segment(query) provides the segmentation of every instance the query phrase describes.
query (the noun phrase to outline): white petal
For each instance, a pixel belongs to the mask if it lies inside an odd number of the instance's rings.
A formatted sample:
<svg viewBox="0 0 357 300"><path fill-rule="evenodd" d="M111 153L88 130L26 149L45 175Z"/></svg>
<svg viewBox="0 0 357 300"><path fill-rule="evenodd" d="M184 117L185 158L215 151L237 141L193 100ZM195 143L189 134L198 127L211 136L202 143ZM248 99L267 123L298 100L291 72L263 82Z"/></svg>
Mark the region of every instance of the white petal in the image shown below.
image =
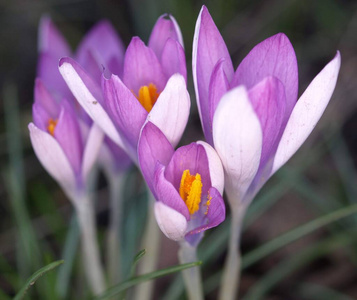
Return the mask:
<svg viewBox="0 0 357 300"><path fill-rule="evenodd" d="M232 206L239 204L242 200L259 167L262 147L262 132L259 120L249 100L246 90L242 85L226 93L222 98L215 113L213 121L213 134L214 146L221 159L225 172L226 190Z"/></svg>
<svg viewBox="0 0 357 300"><path fill-rule="evenodd" d="M166 137L174 147L177 145L185 129L188 120L190 109L190 98L186 86L185 80L183 76L179 74L173 74L168 81L164 89L157 100L157 101L148 115L147 120L152 122L154 124L164 133Z"/></svg>
<svg viewBox="0 0 357 300"><path fill-rule="evenodd" d="M220 193L222 195L223 195L224 185L224 172L221 160L220 159L214 148L207 143L202 141L198 141L197 144L199 144L203 146L206 152L208 158L208 162L209 166L211 182L212 186L216 188Z"/></svg>
<svg viewBox="0 0 357 300"><path fill-rule="evenodd" d="M295 106L289 119L279 144L275 157L271 174L275 173L282 165L286 163L305 141L312 131L321 117L333 93L336 84L341 62L340 54L338 51L336 55L313 80L300 98Z"/></svg>
<svg viewBox="0 0 357 300"><path fill-rule="evenodd" d="M161 202L156 202L154 208L155 215L158 225L163 233L170 239L175 240L173 241L178 241L183 239L185 235L187 227L187 222L185 217L177 211L166 205Z"/></svg>
<svg viewBox="0 0 357 300"><path fill-rule="evenodd" d="M93 94L90 89L87 85L91 85L93 89L94 84L91 79L87 76L80 66L73 60L68 58L61 58L59 69L63 77L71 91L77 100L86 112L99 127L117 144L124 149L124 144L115 127L113 123L107 113L103 108L99 102L98 96L94 95ZM87 84L83 81L86 80ZM99 89L98 93L101 93Z"/></svg>
<svg viewBox="0 0 357 300"><path fill-rule="evenodd" d="M48 133L43 131L38 128L31 122L28 127L30 132L30 137L32 144L34 150L38 158L43 166L46 170L61 186L67 194L73 194L76 188L76 180L74 172L64 152L55 138Z"/></svg>
<svg viewBox="0 0 357 300"><path fill-rule="evenodd" d="M100 150L103 143L104 135L103 131L94 123L93 124L88 135L85 146L84 151L82 167L82 175L85 183L87 178L89 172L90 172L93 165L97 159Z"/></svg>

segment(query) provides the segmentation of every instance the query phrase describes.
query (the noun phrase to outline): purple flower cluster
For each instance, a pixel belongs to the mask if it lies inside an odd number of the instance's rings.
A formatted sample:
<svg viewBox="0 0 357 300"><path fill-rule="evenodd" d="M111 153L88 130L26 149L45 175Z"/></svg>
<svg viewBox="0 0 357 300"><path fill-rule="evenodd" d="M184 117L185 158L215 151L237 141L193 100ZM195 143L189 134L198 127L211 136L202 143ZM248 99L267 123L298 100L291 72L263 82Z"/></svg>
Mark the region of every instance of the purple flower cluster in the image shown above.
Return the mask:
<svg viewBox="0 0 357 300"><path fill-rule="evenodd" d="M33 109L34 122L29 125L31 140L37 156L47 170L70 195L85 187L86 179L102 145L103 132L106 136L105 143L119 164L128 165L129 159L139 166L150 189L156 199L155 214L160 228L167 237L177 241L186 240L192 245L197 245L205 230L219 225L225 218L225 206L222 196L224 187L233 209L243 204L247 206L261 187L298 149L316 125L331 97L336 83L340 65L340 53L315 77L298 101L298 68L294 50L288 38L281 33L267 39L256 46L243 60L235 72L226 46L206 7L203 7L198 18L194 35L192 67L196 97L203 129L207 142L199 141L176 149L187 124L190 110L190 99L186 84L187 78L186 63L182 37L178 24L172 16L161 16L155 24L147 45L137 37L133 37L125 52L122 42L108 22L101 21L84 37L75 54L71 53L65 40L47 17L42 21L40 31L40 57Z"/></svg>

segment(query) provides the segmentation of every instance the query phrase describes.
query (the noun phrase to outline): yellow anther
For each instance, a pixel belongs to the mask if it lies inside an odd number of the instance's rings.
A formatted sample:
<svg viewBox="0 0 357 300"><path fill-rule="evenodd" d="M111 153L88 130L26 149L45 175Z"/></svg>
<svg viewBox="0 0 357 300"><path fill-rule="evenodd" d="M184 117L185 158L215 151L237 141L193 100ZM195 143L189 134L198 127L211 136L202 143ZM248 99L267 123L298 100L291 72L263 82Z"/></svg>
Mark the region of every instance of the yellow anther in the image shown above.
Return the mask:
<svg viewBox="0 0 357 300"><path fill-rule="evenodd" d="M184 201L189 210L189 211L191 215L198 211L199 209L199 205L201 201L202 185L201 177L199 173L198 173L194 176L190 174L189 170L185 170L182 175L179 192L181 197Z"/></svg>
<svg viewBox="0 0 357 300"><path fill-rule="evenodd" d="M138 99L147 112L150 112L156 101L159 96L159 93L157 92L157 88L154 84L150 83L148 86L144 86L140 87L137 99Z"/></svg>
<svg viewBox="0 0 357 300"><path fill-rule="evenodd" d="M49 133L53 136L54 136L54 132L57 124L58 122L58 121L56 118L55 120L51 118L50 118L48 122L48 124L47 129Z"/></svg>

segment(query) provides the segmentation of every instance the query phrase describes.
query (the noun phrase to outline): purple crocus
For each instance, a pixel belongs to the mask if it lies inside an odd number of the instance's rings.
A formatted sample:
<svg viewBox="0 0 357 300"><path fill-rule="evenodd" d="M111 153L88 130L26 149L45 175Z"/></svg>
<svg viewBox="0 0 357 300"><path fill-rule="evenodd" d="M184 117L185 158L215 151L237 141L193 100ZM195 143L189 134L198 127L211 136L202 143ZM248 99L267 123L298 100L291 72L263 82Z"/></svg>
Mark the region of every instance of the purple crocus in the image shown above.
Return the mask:
<svg viewBox="0 0 357 300"><path fill-rule="evenodd" d="M307 138L320 118L328 103L334 90L340 66L340 55L338 51L335 57L315 78L298 101L298 68L294 50L288 38L282 32L265 40L253 48L240 64L235 72L226 46L206 7L202 6L196 25L193 48L193 75L200 116L205 136L208 142L215 147L222 161L226 176L226 190L232 205L236 206L244 202L246 206L266 181L292 156Z"/></svg>
<svg viewBox="0 0 357 300"><path fill-rule="evenodd" d="M199 141L179 148L175 151L171 144L159 128L149 121L143 128L138 145L138 159L143 175L156 199L155 208L155 215L159 226L163 233L169 238L176 241L181 241L185 240L193 246L197 245L203 235L204 231L220 224L225 218L225 206L222 196L224 184L223 169L219 157L211 146L204 142Z"/></svg>
<svg viewBox="0 0 357 300"><path fill-rule="evenodd" d="M134 162L137 162L137 145L141 129L145 122L150 121L160 128L174 147L181 137L188 119L190 104L189 95L186 89L186 66L181 33L175 20L171 15L167 20L166 16L161 16L155 24L147 46L137 37L133 38L126 51L123 66L123 71L109 76L103 75L102 86L104 97L101 97L101 92L95 85L81 65L72 59L63 57L60 62L60 72L74 95L87 113L113 141L125 149Z"/></svg>

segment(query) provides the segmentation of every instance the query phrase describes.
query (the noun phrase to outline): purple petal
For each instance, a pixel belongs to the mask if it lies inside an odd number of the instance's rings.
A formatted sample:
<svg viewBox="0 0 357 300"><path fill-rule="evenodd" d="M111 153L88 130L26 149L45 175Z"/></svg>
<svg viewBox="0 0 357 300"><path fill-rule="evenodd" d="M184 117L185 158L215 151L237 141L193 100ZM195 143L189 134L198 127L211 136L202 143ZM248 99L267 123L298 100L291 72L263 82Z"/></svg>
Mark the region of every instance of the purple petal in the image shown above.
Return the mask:
<svg viewBox="0 0 357 300"><path fill-rule="evenodd" d="M236 206L243 198L257 171L260 163L262 144L262 129L258 118L249 100L247 92L245 88L241 86L226 93L222 98L215 112L213 123L213 136L215 149L220 157L225 171L225 188L232 205Z"/></svg>
<svg viewBox="0 0 357 300"><path fill-rule="evenodd" d="M165 45L169 38L179 42L183 47L182 36L180 30L176 22L172 16L170 16L170 19L167 19L168 15L164 15L160 16L153 28L152 32L149 39L148 46L155 52L156 56L160 59Z"/></svg>
<svg viewBox="0 0 357 300"><path fill-rule="evenodd" d="M63 97L68 99L73 98L69 90L58 69L59 58L48 54L49 53L40 53L37 69L37 77L40 78L48 90L59 99L63 98Z"/></svg>
<svg viewBox="0 0 357 300"><path fill-rule="evenodd" d="M166 78L163 72L160 64L158 59L152 49L146 47L144 43L137 37L133 37L127 49L125 56L124 64L123 81L127 87L131 90L137 95L140 87L149 85L151 83L155 85L158 89L158 91L162 91L166 83Z"/></svg>
<svg viewBox="0 0 357 300"><path fill-rule="evenodd" d="M104 136L104 134L102 130L94 123L93 123L89 132L85 145L83 154L82 173L82 177L85 183L86 181L87 183L87 178L93 166L96 161L103 142Z"/></svg>
<svg viewBox="0 0 357 300"><path fill-rule="evenodd" d="M57 119L57 116L54 118L50 115L46 109L38 103L35 102L32 107L32 113L34 124L41 130L48 132L48 130L47 128L49 124L49 120L52 118L54 120Z"/></svg>
<svg viewBox="0 0 357 300"><path fill-rule="evenodd" d="M222 164L220 159L214 148L205 142L201 141L198 141L197 144L201 145L204 149L206 153L208 160L208 164L211 182L212 186L218 190L220 194L223 194L224 186L224 172Z"/></svg>
<svg viewBox="0 0 357 300"><path fill-rule="evenodd" d="M47 53L52 56L56 58L57 60L61 57L66 56L70 56L71 52L70 48L66 40L58 30L52 21L50 17L46 16L41 18L39 29L39 53Z"/></svg>
<svg viewBox="0 0 357 300"><path fill-rule="evenodd" d="M143 126L147 116L147 112L133 94L116 75L112 75L109 80L103 77L102 86L105 101L104 102L105 107L114 121L118 129L120 134L127 143L127 147L130 147L131 151L135 153L135 157L139 137L141 129Z"/></svg>
<svg viewBox="0 0 357 300"><path fill-rule="evenodd" d="M144 177L150 189L155 196L155 191L153 186L153 182L155 169L157 162L159 162L164 165L168 164L174 152L174 150L170 143L162 132L151 122L147 122L143 128L140 137L138 144L138 149L137 151L139 164Z"/></svg>
<svg viewBox="0 0 357 300"><path fill-rule="evenodd" d="M239 85L245 85L248 90L266 77L271 76L275 77L280 80L285 88L286 100L287 101L285 123L287 120L296 102L298 93L298 70L296 56L293 48L289 40L286 35L280 33L265 40L253 48L247 56L243 60L239 66L230 87L235 87Z"/></svg>
<svg viewBox="0 0 357 300"><path fill-rule="evenodd" d="M154 207L155 215L158 225L163 233L170 239L175 241L179 241L183 239L185 235L187 227L187 221L185 217L177 211L166 205L161 202L156 202Z"/></svg>
<svg viewBox="0 0 357 300"><path fill-rule="evenodd" d="M165 168L162 164L158 163L156 168L153 185L155 190L156 197L158 201L170 207L185 217L188 222L190 220L190 216L189 211L184 201L180 196L178 192L172 184L172 183L168 181L165 177Z"/></svg>
<svg viewBox="0 0 357 300"><path fill-rule="evenodd" d="M205 6L203 6L197 20L193 44L192 64L194 85L195 85L196 97L201 120L205 136L211 137L209 119L210 114L209 91L209 87L212 73L218 61L223 58L224 62L222 68L229 82L232 79L234 71L230 56L224 41Z"/></svg>
<svg viewBox="0 0 357 300"><path fill-rule="evenodd" d="M61 58L59 68L62 75L76 99L91 118L111 139L121 147L124 148L124 144L115 127L112 121L101 105L102 101L102 97L100 88L86 73L79 64L70 58Z"/></svg>
<svg viewBox="0 0 357 300"><path fill-rule="evenodd" d="M55 118L58 116L59 112L59 108L58 104L51 94L49 92L45 86L40 78L36 78L34 91L34 95L35 103L43 107L43 108L48 114L51 118Z"/></svg>
<svg viewBox="0 0 357 300"><path fill-rule="evenodd" d="M184 171L188 169L191 175L195 175L197 173L201 174L202 186L202 195L207 194L208 190L212 186L211 182L210 173L207 154L204 147L202 145L195 143L191 143L191 144L178 148L173 155L171 160L167 166L165 172L165 176L167 180L171 182L177 191L179 191L182 176Z"/></svg>
<svg viewBox="0 0 357 300"><path fill-rule="evenodd" d="M92 52L99 64L107 68L109 67L109 62L115 57L119 63L120 67L119 69L111 70L110 71L116 74L121 73L121 68L123 64L124 58L124 47L122 42L110 22L106 20L102 20L95 25L86 35L81 42L77 50L77 57L80 64L85 67L82 63L82 58L85 57L88 51Z"/></svg>
<svg viewBox="0 0 357 300"><path fill-rule="evenodd" d="M284 85L276 78L272 77L267 77L251 89L248 94L253 107L260 121L263 133L263 141L261 157L260 168L264 168L268 160L271 159L276 150L282 132L282 128L284 120L286 106Z"/></svg>
<svg viewBox="0 0 357 300"><path fill-rule="evenodd" d="M182 75L187 82L187 75L185 55L184 50L180 44L176 41L170 38L169 38L166 43L162 52L161 63L163 71L167 78L170 78L173 74L178 73Z"/></svg>
<svg viewBox="0 0 357 300"><path fill-rule="evenodd" d="M152 109L148 115L147 119L153 123L159 128L174 147L177 145L185 129L188 119L190 111L190 100L185 81L181 75L175 73L169 80L164 90L160 95Z"/></svg>
<svg viewBox="0 0 357 300"><path fill-rule="evenodd" d="M100 85L104 67L105 66L101 65L94 55L93 51L89 50L85 51L84 50L78 62L92 79L99 85Z"/></svg>
<svg viewBox="0 0 357 300"><path fill-rule="evenodd" d="M213 117L218 104L222 96L227 92L229 88L229 84L226 75L224 71L224 59L220 59L214 68L212 74L209 87L209 115L205 116L202 116L205 121L203 123L206 127L205 131L204 129L206 139L209 144L213 145L212 129Z"/></svg>
<svg viewBox="0 0 357 300"><path fill-rule="evenodd" d="M76 174L80 176L83 173L81 172L83 149L83 144L82 137L80 131L78 122L73 112L71 112L70 108L64 103L61 109L57 124L54 131L54 136L60 145L66 155Z"/></svg>
<svg viewBox="0 0 357 300"><path fill-rule="evenodd" d="M340 53L338 51L336 55L313 80L298 101L290 117L279 144L275 157L271 175L275 173L279 168L289 160L304 142L314 128L321 117L333 93L336 83L340 67L341 61Z"/></svg>
<svg viewBox="0 0 357 300"><path fill-rule="evenodd" d="M43 166L46 170L61 186L67 193L71 194L76 188L76 179L72 168L65 154L56 139L46 132L39 129L31 122L28 127L30 132L30 137L32 145L37 156Z"/></svg>
<svg viewBox="0 0 357 300"><path fill-rule="evenodd" d="M225 220L226 213L224 201L221 194L220 193L216 188L212 187L211 187L209 191L210 202L211 202L208 208L207 213L203 219L203 224L200 226L192 230L186 234L186 238L190 235L197 234L202 232L206 230L217 226Z"/></svg>

